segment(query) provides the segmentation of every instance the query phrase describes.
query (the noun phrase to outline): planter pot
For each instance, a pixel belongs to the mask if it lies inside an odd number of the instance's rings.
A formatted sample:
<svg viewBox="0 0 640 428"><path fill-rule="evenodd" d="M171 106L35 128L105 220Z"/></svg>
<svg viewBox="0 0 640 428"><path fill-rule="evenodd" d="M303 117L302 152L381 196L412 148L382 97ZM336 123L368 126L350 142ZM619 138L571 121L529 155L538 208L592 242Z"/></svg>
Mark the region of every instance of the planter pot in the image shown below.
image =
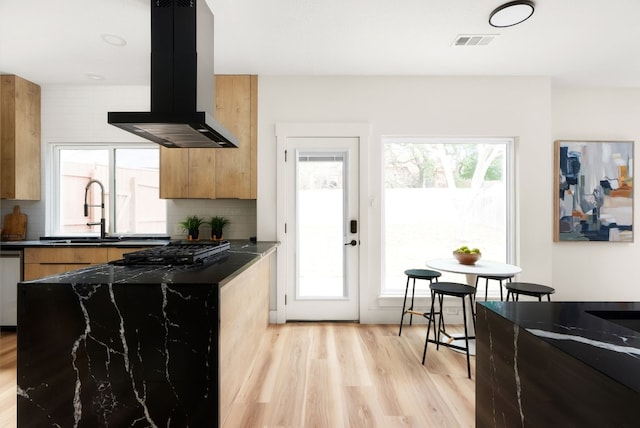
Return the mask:
<svg viewBox="0 0 640 428"><path fill-rule="evenodd" d="M199 238L199 229L193 229L188 231L188 240L198 240Z"/></svg>
<svg viewBox="0 0 640 428"><path fill-rule="evenodd" d="M223 238L222 230L212 230L211 237L211 239L215 241L220 240L224 239Z"/></svg>

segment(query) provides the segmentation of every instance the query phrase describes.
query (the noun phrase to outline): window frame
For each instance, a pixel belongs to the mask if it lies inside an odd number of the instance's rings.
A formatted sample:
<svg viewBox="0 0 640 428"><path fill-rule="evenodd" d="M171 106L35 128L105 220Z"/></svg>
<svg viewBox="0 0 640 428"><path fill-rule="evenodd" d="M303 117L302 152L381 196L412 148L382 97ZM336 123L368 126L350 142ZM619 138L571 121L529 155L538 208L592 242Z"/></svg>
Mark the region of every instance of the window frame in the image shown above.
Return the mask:
<svg viewBox="0 0 640 428"><path fill-rule="evenodd" d="M115 179L116 175L115 155L116 149L144 149L159 148L157 144L140 142L136 143L89 143L65 142L63 143L53 143L50 145L51 151L51 188L49 193L52 195L49 212L47 229L50 236L58 236L62 234L60 227L60 203L61 199L60 190L60 151L65 149L74 150L108 150L108 171L109 189L116 189ZM108 211L106 215L108 219L115 219L116 203L115 205L116 192L112 190L109 194ZM108 224L107 234L113 234L115 225L114 221L109 221ZM73 236L77 234L65 232L64 235ZM87 233L78 234L83 236L88 235Z"/></svg>
<svg viewBox="0 0 640 428"><path fill-rule="evenodd" d="M382 197L381 212L381 232L380 239L382 244L381 253L381 277L379 294L380 298L404 296L404 284L400 287L387 287L386 262L387 251L385 238L386 234L386 215L385 211L386 197L385 145L389 143L459 144L505 144L505 201L506 207L505 218L506 235L505 239L506 263L516 264L516 205L515 184L516 176L515 172L516 158L515 154L517 142L517 137L442 137L420 136L381 136L381 167L382 171L381 190ZM495 287L489 287L488 298L500 298L499 290ZM484 286L484 282L478 284ZM408 266L407 269L414 267Z"/></svg>

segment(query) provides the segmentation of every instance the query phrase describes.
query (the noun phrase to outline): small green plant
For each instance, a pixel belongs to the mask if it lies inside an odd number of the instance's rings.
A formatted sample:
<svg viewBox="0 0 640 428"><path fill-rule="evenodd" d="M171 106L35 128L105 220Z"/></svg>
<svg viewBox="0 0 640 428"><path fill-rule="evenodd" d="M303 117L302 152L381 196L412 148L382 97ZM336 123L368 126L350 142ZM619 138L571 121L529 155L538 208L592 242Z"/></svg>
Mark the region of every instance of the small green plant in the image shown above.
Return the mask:
<svg viewBox="0 0 640 428"><path fill-rule="evenodd" d="M211 228L211 239L222 239L222 232L224 227L231 222L228 218L221 216L213 216L207 223Z"/></svg>
<svg viewBox="0 0 640 428"><path fill-rule="evenodd" d="M204 219L201 218L195 215L189 216L183 221L179 223L188 233L189 239L198 239L199 233L199 227L204 223Z"/></svg>

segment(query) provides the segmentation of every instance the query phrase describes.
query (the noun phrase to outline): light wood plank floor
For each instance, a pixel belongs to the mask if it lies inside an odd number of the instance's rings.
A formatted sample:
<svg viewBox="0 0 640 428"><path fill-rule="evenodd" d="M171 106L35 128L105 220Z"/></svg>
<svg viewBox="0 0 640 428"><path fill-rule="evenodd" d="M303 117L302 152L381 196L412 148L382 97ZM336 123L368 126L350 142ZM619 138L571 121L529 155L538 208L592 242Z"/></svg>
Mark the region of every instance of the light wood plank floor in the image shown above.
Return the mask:
<svg viewBox="0 0 640 428"><path fill-rule="evenodd" d="M475 427L475 360L472 356L472 379L467 379L465 355L442 347L438 352L430 343L425 366L420 365L426 326L404 326L402 337L397 337L398 325L365 325L346 323L290 323L270 326L261 343L254 366L250 368L250 376L238 394L223 428L284 427L298 428L309 427L351 427L381 428L404 427ZM0 338L0 428L15 428L16 376L15 333L3 332Z"/></svg>

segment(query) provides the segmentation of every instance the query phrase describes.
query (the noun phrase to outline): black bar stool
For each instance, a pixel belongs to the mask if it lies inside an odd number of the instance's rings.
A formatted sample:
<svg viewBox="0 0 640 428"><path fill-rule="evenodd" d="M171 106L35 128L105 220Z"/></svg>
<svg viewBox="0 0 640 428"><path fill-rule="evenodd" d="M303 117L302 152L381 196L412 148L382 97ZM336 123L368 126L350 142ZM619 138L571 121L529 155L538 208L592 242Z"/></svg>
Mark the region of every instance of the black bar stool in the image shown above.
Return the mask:
<svg viewBox="0 0 640 428"><path fill-rule="evenodd" d="M519 301L519 295L525 295L539 298L538 301L542 301L542 296L546 296L548 301L550 301L550 295L555 293L555 289L551 287L533 283L521 282L513 282L506 285L507 291L507 301L509 301L510 295L513 301Z"/></svg>
<svg viewBox="0 0 640 428"><path fill-rule="evenodd" d="M478 286L479 279L485 279L485 301L487 301L489 280L494 280L499 282L500 294L500 300L502 301L504 300L503 295L503 281L510 283L514 275L478 275L475 282L476 290Z"/></svg>
<svg viewBox="0 0 640 428"><path fill-rule="evenodd" d="M406 276L407 274L407 279L405 292L402 313L399 330L399 336L401 335L403 324L403 319L406 314L410 314L410 320L409 325L412 325L412 318L414 314L426 317L426 313L417 311L414 310L415 284L416 279L424 280L428 280L430 284L434 281L438 282L438 277L440 277L441 273L437 271L424 269L411 269L403 271ZM410 280L413 280L411 302L410 306L406 308L407 299Z"/></svg>
<svg viewBox="0 0 640 428"><path fill-rule="evenodd" d="M430 284L432 300L429 319L423 354L422 363L424 365L427 349L428 342L436 343L438 350L440 345L449 347L454 349L466 351L466 355L468 372L468 377L471 378L470 358L469 347L469 339L475 339L475 316L474 305L475 287L459 283L445 282L438 282ZM435 322L434 317L437 313L434 305L437 296L439 307L439 312L443 312L443 300L444 296L460 297L462 302L464 329L464 335L465 347L448 342L441 342L440 337L441 331L444 331L442 316L439 317L436 339L429 339L430 330L432 321L435 329ZM473 321L474 331L474 335L470 336L468 330L466 320L466 310L465 297L468 297ZM462 339L462 337L457 337L453 339Z"/></svg>

